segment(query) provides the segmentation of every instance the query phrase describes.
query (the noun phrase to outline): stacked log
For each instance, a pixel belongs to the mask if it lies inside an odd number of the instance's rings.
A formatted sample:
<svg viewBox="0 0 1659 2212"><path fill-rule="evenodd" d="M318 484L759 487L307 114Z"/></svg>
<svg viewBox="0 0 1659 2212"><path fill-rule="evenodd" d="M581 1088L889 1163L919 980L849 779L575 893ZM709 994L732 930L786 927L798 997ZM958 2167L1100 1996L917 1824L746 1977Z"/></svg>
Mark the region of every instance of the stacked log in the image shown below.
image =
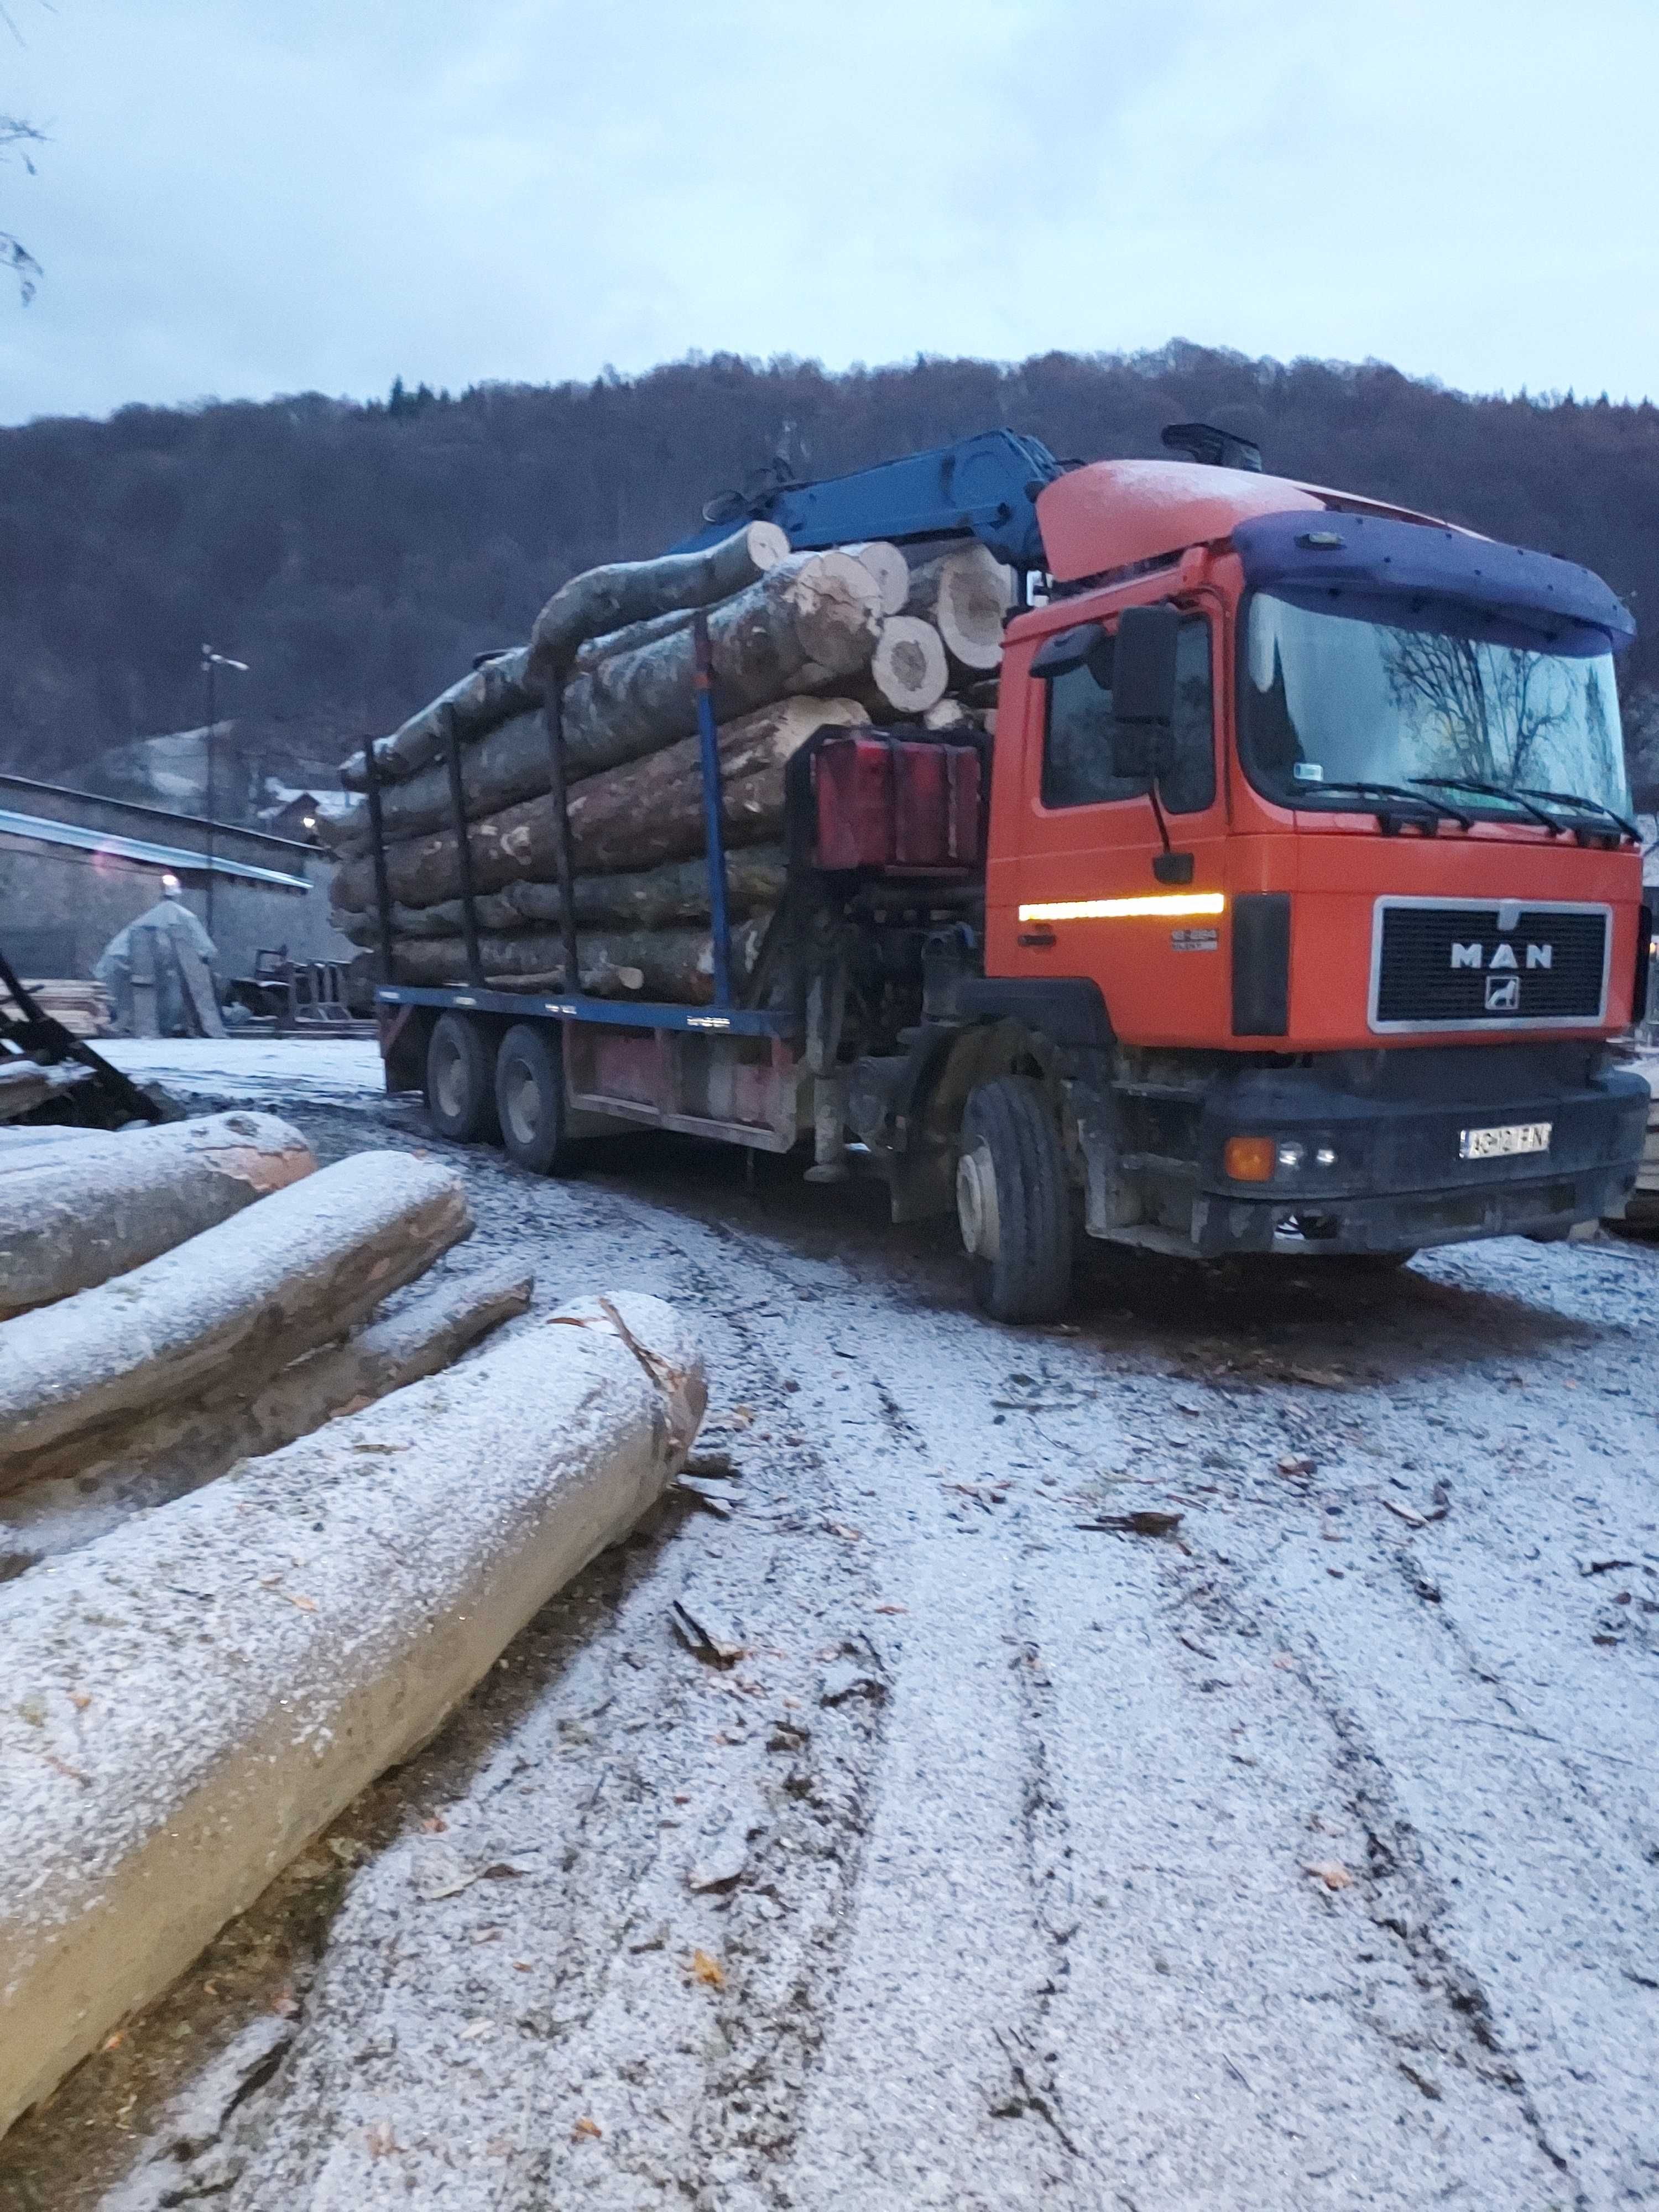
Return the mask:
<svg viewBox="0 0 1659 2212"><path fill-rule="evenodd" d="M714 988L702 750L696 731L696 620L707 615L735 975L741 982L784 890L784 769L795 751L825 725L987 729L983 699L968 695L995 678L1011 577L977 542L914 556L882 540L821 552L792 552L775 525L753 523L702 552L588 571L560 588L538 616L530 644L489 659L374 747L386 848L393 974L411 985L471 981L448 746L457 738L482 975L494 988L568 988L559 882L560 836L544 705L548 687L557 690L580 988L597 995L703 1002ZM339 860L332 892L337 924L359 945L378 947L382 933L367 803L320 828ZM349 787L363 788L367 765L360 752L341 771Z"/></svg>

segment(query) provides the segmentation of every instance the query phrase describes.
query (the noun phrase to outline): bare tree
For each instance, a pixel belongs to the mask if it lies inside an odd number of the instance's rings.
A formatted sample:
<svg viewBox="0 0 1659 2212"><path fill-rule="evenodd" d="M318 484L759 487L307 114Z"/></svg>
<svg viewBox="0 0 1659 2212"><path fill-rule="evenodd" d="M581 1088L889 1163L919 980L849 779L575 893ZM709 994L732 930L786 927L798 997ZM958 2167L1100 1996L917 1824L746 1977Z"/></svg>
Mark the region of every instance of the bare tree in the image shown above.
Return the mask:
<svg viewBox="0 0 1659 2212"><path fill-rule="evenodd" d="M22 301L26 304L33 298L40 271L40 264L15 234L0 230L0 267L9 268L16 276ZM43 133L20 118L0 114L0 159L20 158L28 173L34 173L33 161L27 149L32 143L42 143Z"/></svg>
<svg viewBox="0 0 1659 2212"><path fill-rule="evenodd" d="M1495 776L1516 784L1524 781L1546 736L1572 720L1571 701L1549 697L1558 672L1545 666L1545 656L1527 651L1484 648L1471 640L1426 632L1395 631L1384 653L1391 696L1424 733L1432 765L1447 772L1486 781Z"/></svg>

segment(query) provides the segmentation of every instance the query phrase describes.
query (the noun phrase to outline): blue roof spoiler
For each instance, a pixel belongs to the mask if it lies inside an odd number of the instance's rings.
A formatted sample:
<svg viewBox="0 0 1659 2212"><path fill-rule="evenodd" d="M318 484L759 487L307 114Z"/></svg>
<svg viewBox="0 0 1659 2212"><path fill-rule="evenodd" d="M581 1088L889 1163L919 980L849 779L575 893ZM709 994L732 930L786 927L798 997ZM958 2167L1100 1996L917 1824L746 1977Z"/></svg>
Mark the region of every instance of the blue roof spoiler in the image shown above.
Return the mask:
<svg viewBox="0 0 1659 2212"><path fill-rule="evenodd" d="M1433 603L1480 619L1480 635L1526 649L1586 655L1625 648L1637 635L1634 618L1610 587L1591 571L1556 556L1507 545L1446 527L1334 511L1322 517L1304 510L1251 518L1237 524L1231 534L1249 584L1302 605L1388 623Z"/></svg>

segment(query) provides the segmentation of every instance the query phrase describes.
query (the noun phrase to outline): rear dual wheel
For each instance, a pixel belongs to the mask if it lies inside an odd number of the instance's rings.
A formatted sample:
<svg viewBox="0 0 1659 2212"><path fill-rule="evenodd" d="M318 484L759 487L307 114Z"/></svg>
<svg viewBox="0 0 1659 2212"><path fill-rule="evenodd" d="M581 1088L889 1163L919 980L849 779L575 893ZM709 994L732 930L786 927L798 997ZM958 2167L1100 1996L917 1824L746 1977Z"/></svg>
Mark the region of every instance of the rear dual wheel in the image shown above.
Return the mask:
<svg viewBox="0 0 1659 2212"><path fill-rule="evenodd" d="M434 1024L428 1044L426 1066L428 1111L434 1131L455 1142L493 1142L498 1136L491 1039L479 1024L464 1015L445 1012Z"/></svg>
<svg viewBox="0 0 1659 2212"><path fill-rule="evenodd" d="M571 1152L559 1031L555 1028L519 1023L507 1029L496 1045L491 1026L459 1013L445 1012L434 1025L427 1053L427 1092L429 1117L437 1133L457 1142L501 1142L512 1158L535 1173L557 1173L570 1164Z"/></svg>
<svg viewBox="0 0 1659 2212"><path fill-rule="evenodd" d="M963 1115L957 1183L958 1221L980 1304L996 1319L1013 1322L1042 1322L1060 1317L1070 1300L1073 1270L1072 1197L1059 1131L1042 1087L1030 1078L1010 1075L980 1085L969 1096Z"/></svg>
<svg viewBox="0 0 1659 2212"><path fill-rule="evenodd" d="M570 1165L574 1150L568 1133L568 1114L560 1030L536 1025L518 1024L506 1031L497 1053L495 1076L495 1100L502 1141L507 1152L520 1164L538 1174L559 1174Z"/></svg>

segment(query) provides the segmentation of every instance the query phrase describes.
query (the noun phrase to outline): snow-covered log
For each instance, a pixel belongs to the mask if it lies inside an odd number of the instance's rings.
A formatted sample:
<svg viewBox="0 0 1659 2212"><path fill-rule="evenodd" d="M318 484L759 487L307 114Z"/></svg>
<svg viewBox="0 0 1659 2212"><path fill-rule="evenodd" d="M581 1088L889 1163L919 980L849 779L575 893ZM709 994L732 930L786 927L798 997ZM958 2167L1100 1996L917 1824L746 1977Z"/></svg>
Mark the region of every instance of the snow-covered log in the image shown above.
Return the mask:
<svg viewBox="0 0 1659 2212"><path fill-rule="evenodd" d="M43 1151L31 1166L25 1152L16 1171L0 1176L0 1317L61 1298L127 1272L314 1170L317 1163L305 1139L289 1124L273 1115L240 1111L135 1130L91 1149L61 1146Z"/></svg>
<svg viewBox="0 0 1659 2212"><path fill-rule="evenodd" d="M626 1534L682 1466L706 1402L699 1347L687 1323L659 1300L623 1291L521 1328L456 1370L420 1382L112 1533L43 1572L0 1586L8 1688L0 1718L0 2131L48 2092L129 2013L155 1997L374 1778L427 1741L526 1623L595 1554Z"/></svg>
<svg viewBox="0 0 1659 2212"><path fill-rule="evenodd" d="M210 1384L229 1371L251 1389L305 1352L353 1327L388 1293L414 1279L471 1230L464 1184L452 1171L396 1152L361 1153L289 1186L116 1279L0 1323L0 1491L29 1479L42 1452Z"/></svg>
<svg viewBox="0 0 1659 2212"><path fill-rule="evenodd" d="M0 1501L0 1580L40 1559L88 1543L135 1513L167 1503L226 1472L240 1460L270 1452L446 1365L500 1323L527 1310L534 1278L517 1261L504 1261L467 1274L444 1277L343 1341L313 1350L250 1394L234 1371L201 1397L169 1403L95 1439L76 1438L40 1456L34 1477Z"/></svg>

